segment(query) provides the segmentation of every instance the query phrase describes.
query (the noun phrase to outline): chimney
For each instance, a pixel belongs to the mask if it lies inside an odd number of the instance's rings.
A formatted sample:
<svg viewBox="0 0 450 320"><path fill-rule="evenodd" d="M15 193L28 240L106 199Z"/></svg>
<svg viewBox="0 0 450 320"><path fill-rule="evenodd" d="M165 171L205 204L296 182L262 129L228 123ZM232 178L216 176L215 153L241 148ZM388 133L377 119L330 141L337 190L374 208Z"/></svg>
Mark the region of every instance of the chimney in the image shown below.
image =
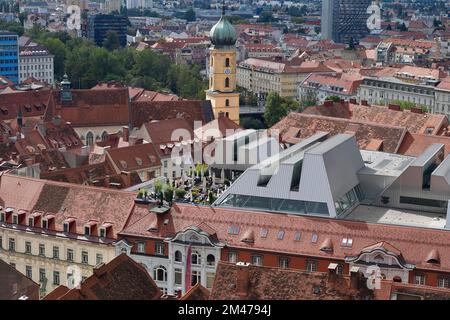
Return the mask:
<svg viewBox="0 0 450 320"><path fill-rule="evenodd" d="M225 113L222 111L221 110L218 114L218 118L222 118L225 117Z"/></svg>
<svg viewBox="0 0 450 320"><path fill-rule="evenodd" d="M327 107L333 107L333 101L329 100L325 100L324 102L324 106Z"/></svg>
<svg viewBox="0 0 450 320"><path fill-rule="evenodd" d="M354 98L352 98L348 101L352 104L356 104L357 102L358 101Z"/></svg>
<svg viewBox="0 0 450 320"><path fill-rule="evenodd" d="M104 184L106 188L109 188L110 186L110 177L111 176L107 175L106 174Z"/></svg>
<svg viewBox="0 0 450 320"><path fill-rule="evenodd" d="M365 106L369 106L368 101L366 100L361 100L361 105Z"/></svg>
<svg viewBox="0 0 450 320"><path fill-rule="evenodd" d="M131 186L131 174L130 172L122 171L121 174L124 178L124 181L127 187Z"/></svg>
<svg viewBox="0 0 450 320"><path fill-rule="evenodd" d="M422 114L424 113L422 109L421 108L413 107L411 110L412 113Z"/></svg>
<svg viewBox="0 0 450 320"><path fill-rule="evenodd" d="M122 129L122 137L124 142L128 142L129 140L129 127L127 126L123 126Z"/></svg>
<svg viewBox="0 0 450 320"><path fill-rule="evenodd" d="M25 165L28 167L33 165L34 163L34 159L32 158L28 158L24 160Z"/></svg>
<svg viewBox="0 0 450 320"><path fill-rule="evenodd" d="M337 274L336 272L338 265L335 263L330 263L328 267L328 282L331 283L335 283L337 278Z"/></svg>
<svg viewBox="0 0 450 320"><path fill-rule="evenodd" d="M401 107L399 105L389 104L388 107L388 109L398 111L402 111Z"/></svg>
<svg viewBox="0 0 450 320"><path fill-rule="evenodd" d="M356 267L354 266L350 268L350 287L353 289L358 290L359 288L359 284L360 276L359 267Z"/></svg>
<svg viewBox="0 0 450 320"><path fill-rule="evenodd" d="M242 299L246 298L248 294L249 284L249 267L246 265L241 265L241 263L238 267L237 274L237 280L236 287L238 296Z"/></svg>

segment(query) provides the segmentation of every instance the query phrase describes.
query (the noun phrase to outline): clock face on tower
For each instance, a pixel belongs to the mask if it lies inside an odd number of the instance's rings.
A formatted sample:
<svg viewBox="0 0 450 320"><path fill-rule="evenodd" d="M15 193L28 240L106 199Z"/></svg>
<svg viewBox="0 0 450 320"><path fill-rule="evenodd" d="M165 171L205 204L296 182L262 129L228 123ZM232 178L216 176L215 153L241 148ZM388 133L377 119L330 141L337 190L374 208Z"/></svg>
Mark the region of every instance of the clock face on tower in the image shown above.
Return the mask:
<svg viewBox="0 0 450 320"><path fill-rule="evenodd" d="M227 68L224 70L224 73L228 75L231 74L231 69Z"/></svg>

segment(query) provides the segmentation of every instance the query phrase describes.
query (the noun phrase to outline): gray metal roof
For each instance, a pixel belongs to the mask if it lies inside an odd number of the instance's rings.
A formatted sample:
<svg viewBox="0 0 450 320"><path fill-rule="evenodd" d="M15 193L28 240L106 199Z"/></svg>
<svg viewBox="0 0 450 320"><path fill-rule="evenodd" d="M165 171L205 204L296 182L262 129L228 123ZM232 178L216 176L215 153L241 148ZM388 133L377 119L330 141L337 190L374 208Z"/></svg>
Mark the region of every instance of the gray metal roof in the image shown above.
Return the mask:
<svg viewBox="0 0 450 320"><path fill-rule="evenodd" d="M444 149L444 144L432 144L419 156L411 163L411 166L419 167L423 167L424 166L440 151Z"/></svg>

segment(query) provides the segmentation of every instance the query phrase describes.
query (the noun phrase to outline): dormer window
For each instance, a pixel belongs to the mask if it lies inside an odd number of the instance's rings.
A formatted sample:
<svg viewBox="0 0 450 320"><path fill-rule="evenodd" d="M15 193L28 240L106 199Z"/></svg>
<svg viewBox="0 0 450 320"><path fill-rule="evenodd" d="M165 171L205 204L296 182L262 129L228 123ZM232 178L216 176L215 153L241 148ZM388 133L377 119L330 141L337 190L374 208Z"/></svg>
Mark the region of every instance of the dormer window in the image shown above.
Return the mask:
<svg viewBox="0 0 450 320"><path fill-rule="evenodd" d="M91 227L89 226L85 226L84 229L84 235L89 236L91 235Z"/></svg>
<svg viewBox="0 0 450 320"><path fill-rule="evenodd" d="M112 224L110 223L104 223L100 226L99 231L99 237L103 238L112 237Z"/></svg>
<svg viewBox="0 0 450 320"><path fill-rule="evenodd" d="M63 226L64 232L69 233L76 233L76 222L74 218L69 218L63 221Z"/></svg>
<svg viewBox="0 0 450 320"><path fill-rule="evenodd" d="M14 214L12 218L13 218L12 221L13 224L18 224L18 215L16 214Z"/></svg>
<svg viewBox="0 0 450 320"><path fill-rule="evenodd" d="M47 219L43 219L42 222L42 227L43 229L47 229L48 227L48 220Z"/></svg>
<svg viewBox="0 0 450 320"><path fill-rule="evenodd" d="M0 215L0 222L5 222L5 213L1 212Z"/></svg>
<svg viewBox="0 0 450 320"><path fill-rule="evenodd" d="M28 220L28 226L30 227L34 227L34 217L30 217Z"/></svg>

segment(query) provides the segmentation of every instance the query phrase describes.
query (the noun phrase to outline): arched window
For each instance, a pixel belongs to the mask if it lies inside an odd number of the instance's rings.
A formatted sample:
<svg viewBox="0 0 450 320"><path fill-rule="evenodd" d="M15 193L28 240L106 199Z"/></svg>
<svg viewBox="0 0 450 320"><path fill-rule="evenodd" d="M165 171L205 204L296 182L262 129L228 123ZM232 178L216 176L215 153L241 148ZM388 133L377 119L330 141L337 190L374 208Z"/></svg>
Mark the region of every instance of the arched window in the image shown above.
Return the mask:
<svg viewBox="0 0 450 320"><path fill-rule="evenodd" d="M175 250L175 261L178 262L182 262L182 256L181 252L177 250L176 252Z"/></svg>
<svg viewBox="0 0 450 320"><path fill-rule="evenodd" d="M210 266L214 266L215 264L215 256L213 254L209 254L207 257L207 265Z"/></svg>
<svg viewBox="0 0 450 320"><path fill-rule="evenodd" d="M225 67L229 67L230 65L230 60L231 59L227 58L225 60Z"/></svg>
<svg viewBox="0 0 450 320"><path fill-rule="evenodd" d="M88 145L89 146L94 144L94 136L92 132L88 132L86 136L86 145Z"/></svg>
<svg viewBox="0 0 450 320"><path fill-rule="evenodd" d="M227 87L228 89L229 85L229 78L227 78L229 77L225 78L225 87Z"/></svg>
<svg viewBox="0 0 450 320"><path fill-rule="evenodd" d="M201 263L201 257L199 253L197 252L193 252L191 255L191 263L194 265L200 265Z"/></svg>
<svg viewBox="0 0 450 320"><path fill-rule="evenodd" d="M229 99L226 99L225 102L225 106L228 107L229 105Z"/></svg>
<svg viewBox="0 0 450 320"><path fill-rule="evenodd" d="M101 139L102 141L106 141L108 137L108 134L105 130L102 134Z"/></svg>
<svg viewBox="0 0 450 320"><path fill-rule="evenodd" d="M160 265L154 268L154 279L155 281L159 281L163 282L167 281L167 272L166 268Z"/></svg>

